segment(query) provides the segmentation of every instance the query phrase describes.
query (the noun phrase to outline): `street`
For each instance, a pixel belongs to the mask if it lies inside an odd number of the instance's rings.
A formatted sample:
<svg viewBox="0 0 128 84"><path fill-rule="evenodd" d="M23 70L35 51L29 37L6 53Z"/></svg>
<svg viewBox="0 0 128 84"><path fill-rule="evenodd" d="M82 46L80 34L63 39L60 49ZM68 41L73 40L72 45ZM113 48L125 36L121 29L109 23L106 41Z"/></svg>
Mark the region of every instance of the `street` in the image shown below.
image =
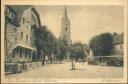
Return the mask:
<svg viewBox="0 0 128 84"><path fill-rule="evenodd" d="M76 70L70 70L71 68L71 63L69 62L64 62L61 64L51 64L47 66L44 66L34 69L31 70L26 72L15 74L5 75L5 79L15 79L28 78L32 78L37 79L35 78L48 79L52 78L61 79L67 79L71 78L75 79L82 78L104 78L102 77L109 78L122 78L123 76L123 67L117 67L103 66L95 65L97 66L93 65L89 65L86 63L82 64L84 63L75 63L75 66Z"/></svg>

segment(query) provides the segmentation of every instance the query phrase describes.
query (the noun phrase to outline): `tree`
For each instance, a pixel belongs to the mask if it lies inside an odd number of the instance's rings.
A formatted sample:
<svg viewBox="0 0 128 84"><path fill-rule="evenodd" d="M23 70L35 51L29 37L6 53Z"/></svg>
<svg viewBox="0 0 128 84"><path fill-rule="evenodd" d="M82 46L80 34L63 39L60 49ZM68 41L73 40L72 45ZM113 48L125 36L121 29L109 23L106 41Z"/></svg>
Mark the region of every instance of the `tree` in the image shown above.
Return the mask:
<svg viewBox="0 0 128 84"><path fill-rule="evenodd" d="M60 64L61 62L65 57L65 56L69 50L70 48L66 45L65 44L62 40L58 39L57 42L57 50L56 48L57 52L57 59L59 60Z"/></svg>
<svg viewBox="0 0 128 84"><path fill-rule="evenodd" d="M44 25L40 27L34 26L33 26L35 37L35 45L37 48L37 56L38 60L41 60L43 58L43 62L45 57L46 54L50 56L51 56L51 53L55 53L56 49L56 45L57 45L55 36L52 34L53 33L46 28L48 27ZM42 57L41 53L42 55L42 50L44 55L42 56L44 57Z"/></svg>
<svg viewBox="0 0 128 84"><path fill-rule="evenodd" d="M74 43L72 46L71 55L73 59L74 57L76 61L77 60L80 58L80 59L84 59L86 55L84 51L85 51L84 48L83 44L79 42L80 43Z"/></svg>
<svg viewBox="0 0 128 84"><path fill-rule="evenodd" d="M84 52L88 50L88 48L86 44L83 44L79 42L77 43L72 44L70 52L70 54L72 61L72 70L76 69L75 68L75 60L78 61L78 59L81 59L83 62L84 58L88 55Z"/></svg>
<svg viewBox="0 0 128 84"><path fill-rule="evenodd" d="M90 41L89 45L91 49L92 49L95 56L106 56L111 54L112 52L113 46L114 48L113 42L113 38L111 34L109 33L103 33L99 35L92 38Z"/></svg>

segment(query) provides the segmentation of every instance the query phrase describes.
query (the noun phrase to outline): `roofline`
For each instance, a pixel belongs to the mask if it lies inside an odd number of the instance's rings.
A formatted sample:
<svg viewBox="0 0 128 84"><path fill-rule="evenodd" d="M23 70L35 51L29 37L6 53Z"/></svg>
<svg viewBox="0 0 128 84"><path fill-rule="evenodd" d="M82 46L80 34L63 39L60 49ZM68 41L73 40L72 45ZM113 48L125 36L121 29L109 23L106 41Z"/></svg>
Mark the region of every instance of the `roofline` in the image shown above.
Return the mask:
<svg viewBox="0 0 128 84"><path fill-rule="evenodd" d="M37 17L37 18L39 22L40 27L41 25L40 16L38 12L34 6L33 5L32 10L36 13Z"/></svg>
<svg viewBox="0 0 128 84"><path fill-rule="evenodd" d="M16 11L10 6L12 5L6 5L6 7L10 9L16 14Z"/></svg>

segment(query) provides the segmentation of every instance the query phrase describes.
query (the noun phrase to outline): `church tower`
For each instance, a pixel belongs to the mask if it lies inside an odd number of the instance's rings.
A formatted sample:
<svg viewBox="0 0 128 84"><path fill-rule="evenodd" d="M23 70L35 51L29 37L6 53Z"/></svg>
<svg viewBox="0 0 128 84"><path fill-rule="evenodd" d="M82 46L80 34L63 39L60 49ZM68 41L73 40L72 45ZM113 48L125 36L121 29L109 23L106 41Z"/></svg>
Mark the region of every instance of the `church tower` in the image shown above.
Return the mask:
<svg viewBox="0 0 128 84"><path fill-rule="evenodd" d="M62 41L66 44L64 45L70 46L72 42L71 43L70 32L70 21L67 14L67 9L65 5L64 14L64 15L62 19L61 26L61 33L60 37L61 41Z"/></svg>

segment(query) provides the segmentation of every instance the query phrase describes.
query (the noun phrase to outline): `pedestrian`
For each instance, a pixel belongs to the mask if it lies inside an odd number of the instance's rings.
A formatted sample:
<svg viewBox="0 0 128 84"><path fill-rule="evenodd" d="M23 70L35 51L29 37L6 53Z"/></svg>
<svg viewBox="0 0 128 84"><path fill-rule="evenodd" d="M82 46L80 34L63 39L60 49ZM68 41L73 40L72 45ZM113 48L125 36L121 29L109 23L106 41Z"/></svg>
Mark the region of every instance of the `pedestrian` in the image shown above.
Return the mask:
<svg viewBox="0 0 128 84"><path fill-rule="evenodd" d="M28 71L27 64L26 60L24 64L25 70L26 71Z"/></svg>
<svg viewBox="0 0 128 84"><path fill-rule="evenodd" d="M48 62L48 56L46 54L45 59L45 63L47 66Z"/></svg>
<svg viewBox="0 0 128 84"><path fill-rule="evenodd" d="M23 69L23 73L25 70L25 62L22 62Z"/></svg>

